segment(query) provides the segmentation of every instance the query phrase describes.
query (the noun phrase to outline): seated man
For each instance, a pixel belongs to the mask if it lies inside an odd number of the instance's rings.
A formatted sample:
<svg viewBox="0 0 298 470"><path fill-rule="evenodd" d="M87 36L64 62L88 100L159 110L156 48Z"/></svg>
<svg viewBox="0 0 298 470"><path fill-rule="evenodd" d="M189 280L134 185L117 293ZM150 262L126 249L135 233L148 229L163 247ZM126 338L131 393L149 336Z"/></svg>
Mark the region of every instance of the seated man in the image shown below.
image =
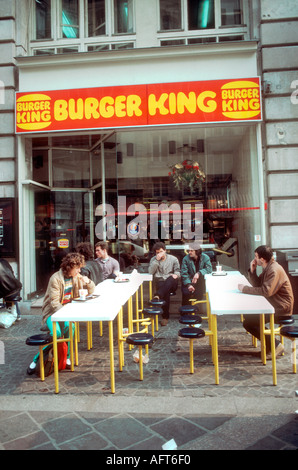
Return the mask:
<svg viewBox="0 0 298 470"><path fill-rule="evenodd" d="M250 265L250 269L248 272L248 278L253 287L241 285L240 283L238 287L241 292L253 295L262 295L272 304L275 309L275 318L278 319L279 317L288 318L293 314L293 308L294 300L293 293L290 281L284 269L274 259L272 249L268 246L262 245L255 250L255 256ZM259 315L244 315L244 319L243 326L247 331L260 340L260 322ZM275 339L276 356L281 355L284 350L284 346ZM270 336L265 335L266 345L266 352L270 354L271 350ZM260 276L256 274L256 266L261 266L263 270ZM270 320L270 315L265 315L265 321L267 324Z"/></svg>
<svg viewBox="0 0 298 470"><path fill-rule="evenodd" d="M153 247L153 251L156 255L151 258L149 266L149 273L153 275L156 286L156 294L154 298L165 300L165 304L163 307L163 318L161 322L161 326L166 326L168 322L169 316L170 293L176 291L178 284L178 280L180 276L180 268L178 259L174 256L166 253L166 245L162 242L157 242Z"/></svg>
<svg viewBox="0 0 298 470"><path fill-rule="evenodd" d="M13 269L9 263L4 259L0 258L0 298L3 298L7 307L11 312L15 310L16 315L18 320L20 320L20 313L17 300L20 300L20 290L22 289L22 285L18 279L14 275Z"/></svg>
<svg viewBox="0 0 298 470"><path fill-rule="evenodd" d="M108 243L103 241L96 243L95 248L95 252L97 257L96 260L100 265L102 270L103 276L103 280L108 279L113 279L117 277L117 275L120 271L120 266L118 261L108 255Z"/></svg>
<svg viewBox="0 0 298 470"><path fill-rule="evenodd" d="M96 285L103 281L103 274L101 265L94 259L94 254L92 246L90 242L82 242L76 245L76 252L77 252L84 256L85 260L85 266L81 267L81 271L80 271L83 276L86 276L93 281L95 285Z"/></svg>
<svg viewBox="0 0 298 470"><path fill-rule="evenodd" d="M182 305L186 305L190 304L190 298L194 298L198 300L202 299L205 292L205 282L204 275L212 272L212 265L209 256L203 253L199 245L193 244L189 250L189 254L184 257L182 261L181 270L182 292Z"/></svg>

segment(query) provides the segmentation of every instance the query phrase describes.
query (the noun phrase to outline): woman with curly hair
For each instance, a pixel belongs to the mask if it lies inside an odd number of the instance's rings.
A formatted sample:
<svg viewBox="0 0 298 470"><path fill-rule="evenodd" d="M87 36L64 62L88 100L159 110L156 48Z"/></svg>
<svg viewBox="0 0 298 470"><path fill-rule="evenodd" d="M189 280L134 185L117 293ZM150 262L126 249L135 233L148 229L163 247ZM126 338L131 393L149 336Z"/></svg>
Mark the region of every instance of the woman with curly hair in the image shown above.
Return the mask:
<svg viewBox="0 0 298 470"><path fill-rule="evenodd" d="M49 281L42 308L42 322L47 325L52 337L53 334L53 326L51 316L66 304L70 302L74 298L79 297L79 289L87 289L89 294L90 294L94 291L95 285L89 278L80 274L80 270L85 264L84 257L78 253L68 253L63 259L60 268L60 270L52 275ZM69 322L57 322L57 338L64 336L65 338L69 338ZM27 370L28 375L34 374L39 356L37 353ZM70 349L69 351L70 342L68 344L67 366L70 367Z"/></svg>

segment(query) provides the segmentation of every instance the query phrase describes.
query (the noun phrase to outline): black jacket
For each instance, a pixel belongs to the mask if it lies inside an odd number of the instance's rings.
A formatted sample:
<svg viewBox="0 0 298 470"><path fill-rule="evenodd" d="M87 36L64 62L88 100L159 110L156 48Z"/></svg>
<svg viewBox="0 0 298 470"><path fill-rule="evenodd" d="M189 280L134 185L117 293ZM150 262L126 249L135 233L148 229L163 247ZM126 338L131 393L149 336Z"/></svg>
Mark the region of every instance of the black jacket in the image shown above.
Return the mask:
<svg viewBox="0 0 298 470"><path fill-rule="evenodd" d="M90 260L86 261L86 266L82 267L80 271L82 275L86 276L93 281L95 285L96 285L103 281L103 274L102 269L100 265L97 261L93 260Z"/></svg>
<svg viewBox="0 0 298 470"><path fill-rule="evenodd" d="M20 281L15 277L12 268L8 262L4 259L0 259L0 298L4 298L6 300L12 300L16 299L19 295L22 285Z"/></svg>

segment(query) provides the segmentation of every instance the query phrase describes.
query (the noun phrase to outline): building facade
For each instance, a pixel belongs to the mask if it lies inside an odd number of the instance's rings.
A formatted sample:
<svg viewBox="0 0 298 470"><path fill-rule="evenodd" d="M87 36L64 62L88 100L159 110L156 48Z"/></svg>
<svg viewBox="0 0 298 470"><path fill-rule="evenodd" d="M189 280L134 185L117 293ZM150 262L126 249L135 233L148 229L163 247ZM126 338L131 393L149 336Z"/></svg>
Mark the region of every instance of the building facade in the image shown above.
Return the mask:
<svg viewBox="0 0 298 470"><path fill-rule="evenodd" d="M109 239L114 254L126 262L134 253L143 264L154 239L161 238L178 257L184 254L178 247L188 243L199 230L204 248L211 254L213 261L245 272L255 247L266 242L276 250L297 250L298 146L297 119L297 32L298 7L291 2L224 0L84 0L0 1L1 79L0 114L0 200L3 210L2 253L10 259L23 284L23 295L25 302L44 289L50 273L57 269L63 256L81 241L97 242L100 238ZM164 215L153 219L157 207Z"/></svg>

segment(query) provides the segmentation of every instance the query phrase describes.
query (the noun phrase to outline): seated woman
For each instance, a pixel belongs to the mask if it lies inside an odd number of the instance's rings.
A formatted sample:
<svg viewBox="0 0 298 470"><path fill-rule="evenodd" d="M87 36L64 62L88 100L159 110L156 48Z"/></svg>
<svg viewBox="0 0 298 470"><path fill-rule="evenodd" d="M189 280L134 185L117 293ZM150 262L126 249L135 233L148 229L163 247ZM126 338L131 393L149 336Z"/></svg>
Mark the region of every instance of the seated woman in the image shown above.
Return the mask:
<svg viewBox="0 0 298 470"><path fill-rule="evenodd" d="M80 269L85 265L84 257L78 253L68 253L63 259L61 265L60 270L52 275L49 281L42 308L42 322L48 326L51 335L53 335L53 324L51 318L51 316L66 304L70 302L74 298L79 297L79 289L87 288L89 295L94 291L95 285L89 278L80 274ZM69 322L57 322L57 338L66 337L64 338L69 338ZM39 352L34 358L27 370L28 375L34 374L39 357ZM67 367L70 367L70 342L68 344Z"/></svg>

